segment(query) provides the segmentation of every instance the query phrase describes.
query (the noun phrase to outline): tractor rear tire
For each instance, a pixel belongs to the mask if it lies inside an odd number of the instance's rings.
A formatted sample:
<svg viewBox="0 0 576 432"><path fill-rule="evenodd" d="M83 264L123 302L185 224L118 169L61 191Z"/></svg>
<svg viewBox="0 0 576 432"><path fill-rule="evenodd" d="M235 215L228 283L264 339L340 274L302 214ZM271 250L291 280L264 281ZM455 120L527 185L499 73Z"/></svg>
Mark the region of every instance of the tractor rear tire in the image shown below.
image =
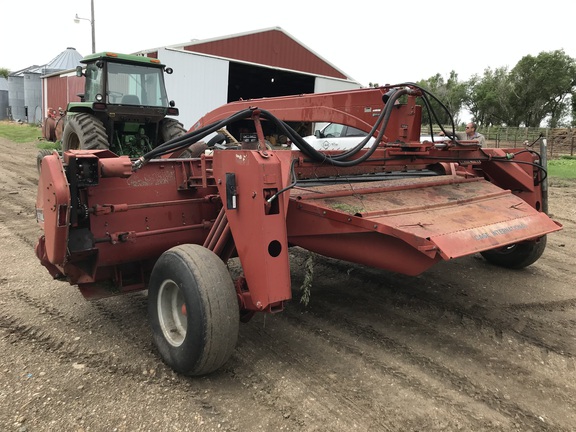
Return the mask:
<svg viewBox="0 0 576 432"><path fill-rule="evenodd" d="M77 113L79 114L69 115L62 136L62 147L63 151L72 150L86 150L109 149L108 139L105 128L102 122L93 115L85 113Z"/></svg>
<svg viewBox="0 0 576 432"><path fill-rule="evenodd" d="M235 288L227 268L223 261L211 251L199 245L193 244L184 244L172 248L162 254L153 269L148 288L148 311L154 342L163 360L178 373L186 375L202 375L210 373L221 367L231 357L237 342L239 327L239 308Z"/></svg>
<svg viewBox="0 0 576 432"><path fill-rule="evenodd" d="M161 144L184 135L186 131L181 123L175 119L169 118L165 118L161 121L160 128L160 140L159 144Z"/></svg>
<svg viewBox="0 0 576 432"><path fill-rule="evenodd" d="M542 255L546 247L547 237L544 236L534 241L528 241L496 249L481 252L481 255L489 262L495 265L512 269L522 269L536 262Z"/></svg>
<svg viewBox="0 0 576 432"><path fill-rule="evenodd" d="M164 118L160 125L160 140L159 144L162 144L175 138L182 136L187 132L184 128L182 123L181 123L175 119L169 118ZM177 158L190 158L195 157L191 149L187 149L180 152Z"/></svg>

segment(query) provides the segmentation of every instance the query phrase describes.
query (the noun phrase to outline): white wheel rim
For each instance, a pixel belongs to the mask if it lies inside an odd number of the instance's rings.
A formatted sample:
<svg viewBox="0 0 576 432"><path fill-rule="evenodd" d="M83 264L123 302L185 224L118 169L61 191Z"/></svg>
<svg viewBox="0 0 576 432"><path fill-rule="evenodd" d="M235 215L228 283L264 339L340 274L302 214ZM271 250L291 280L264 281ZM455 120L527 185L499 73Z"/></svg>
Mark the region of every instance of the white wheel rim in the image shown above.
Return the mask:
<svg viewBox="0 0 576 432"><path fill-rule="evenodd" d="M184 341L186 337L187 327L187 318L184 298L179 286L173 280L167 279L162 284L159 290L157 305L158 311L159 323L165 338L172 346L179 347Z"/></svg>

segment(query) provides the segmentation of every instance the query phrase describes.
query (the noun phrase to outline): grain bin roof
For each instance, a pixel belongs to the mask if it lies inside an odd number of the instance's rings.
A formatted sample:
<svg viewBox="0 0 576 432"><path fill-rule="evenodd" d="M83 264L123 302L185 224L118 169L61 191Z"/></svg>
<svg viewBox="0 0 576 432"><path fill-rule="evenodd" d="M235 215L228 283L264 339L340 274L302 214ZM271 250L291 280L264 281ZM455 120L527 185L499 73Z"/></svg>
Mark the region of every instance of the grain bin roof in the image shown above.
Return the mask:
<svg viewBox="0 0 576 432"><path fill-rule="evenodd" d="M48 71L53 71L74 69L79 63L83 56L74 49L76 48L69 47L64 51L62 52L47 64L44 68Z"/></svg>

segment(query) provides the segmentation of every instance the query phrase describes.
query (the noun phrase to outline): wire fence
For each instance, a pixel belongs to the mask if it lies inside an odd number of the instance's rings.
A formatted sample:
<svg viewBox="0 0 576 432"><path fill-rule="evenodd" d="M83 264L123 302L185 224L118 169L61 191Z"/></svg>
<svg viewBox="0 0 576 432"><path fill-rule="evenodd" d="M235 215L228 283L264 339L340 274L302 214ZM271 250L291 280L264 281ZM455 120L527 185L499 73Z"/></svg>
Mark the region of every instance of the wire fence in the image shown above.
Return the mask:
<svg viewBox="0 0 576 432"><path fill-rule="evenodd" d="M541 137L547 138L548 158L558 158L562 156L574 156L576 145L576 129L570 128L538 128L489 126L490 127L479 127L478 132L484 135L486 139L488 147L503 148L515 147L515 148L533 144Z"/></svg>

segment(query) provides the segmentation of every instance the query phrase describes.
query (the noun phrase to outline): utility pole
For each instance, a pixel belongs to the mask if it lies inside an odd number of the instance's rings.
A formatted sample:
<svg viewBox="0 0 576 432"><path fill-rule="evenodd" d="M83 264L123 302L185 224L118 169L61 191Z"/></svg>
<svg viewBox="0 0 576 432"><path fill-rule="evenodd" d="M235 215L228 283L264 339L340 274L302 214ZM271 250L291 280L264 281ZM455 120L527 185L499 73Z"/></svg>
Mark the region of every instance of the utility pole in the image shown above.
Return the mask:
<svg viewBox="0 0 576 432"><path fill-rule="evenodd" d="M91 0L91 19L79 17L77 13L74 19L75 24L80 22L80 20L85 20L90 22L91 26L92 48L92 53L96 53L95 42L95 30L94 9L94 0Z"/></svg>

